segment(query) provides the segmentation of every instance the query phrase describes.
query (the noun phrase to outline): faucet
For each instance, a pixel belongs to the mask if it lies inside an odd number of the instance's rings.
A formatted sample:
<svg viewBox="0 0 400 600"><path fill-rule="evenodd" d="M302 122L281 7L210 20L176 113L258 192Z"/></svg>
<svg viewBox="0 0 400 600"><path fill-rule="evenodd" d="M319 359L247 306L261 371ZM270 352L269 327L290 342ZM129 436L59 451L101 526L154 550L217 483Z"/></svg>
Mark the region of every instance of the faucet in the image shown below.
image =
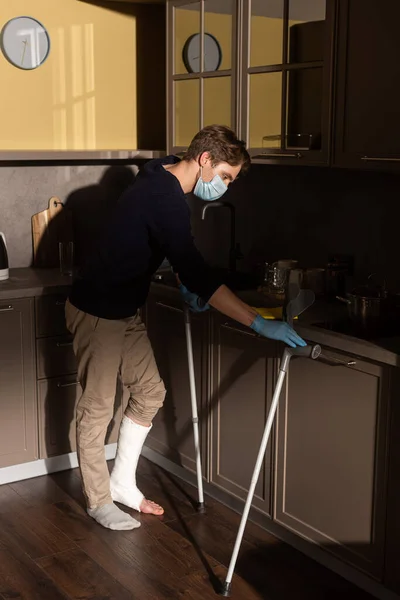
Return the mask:
<svg viewBox="0 0 400 600"><path fill-rule="evenodd" d="M229 262L229 272L236 272L236 261L242 257L239 246L239 244L236 244L235 237L236 230L235 217L235 208L232 204L228 202L218 201L214 201L204 205L202 211L202 220L205 220L206 213L208 209L215 208L228 208L230 212L230 239Z"/></svg>

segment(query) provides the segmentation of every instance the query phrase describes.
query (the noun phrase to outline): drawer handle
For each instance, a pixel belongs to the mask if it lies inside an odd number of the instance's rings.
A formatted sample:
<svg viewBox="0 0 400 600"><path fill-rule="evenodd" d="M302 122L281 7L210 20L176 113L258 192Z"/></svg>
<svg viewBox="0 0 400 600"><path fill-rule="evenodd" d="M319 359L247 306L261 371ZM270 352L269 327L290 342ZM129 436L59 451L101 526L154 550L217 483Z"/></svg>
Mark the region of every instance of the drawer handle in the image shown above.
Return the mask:
<svg viewBox="0 0 400 600"><path fill-rule="evenodd" d="M64 307L66 303L66 301L59 301L59 300L55 302L56 307L57 306Z"/></svg>
<svg viewBox="0 0 400 600"><path fill-rule="evenodd" d="M374 157L364 156L360 158L364 161L385 162L400 162L400 158L384 157Z"/></svg>
<svg viewBox="0 0 400 600"><path fill-rule="evenodd" d="M322 354L321 354L319 358L320 359L325 363L329 365L330 366L344 366L349 367L356 366L357 362L354 360L343 360L337 359L333 357L328 357Z"/></svg>
<svg viewBox="0 0 400 600"><path fill-rule="evenodd" d="M13 311L14 309L12 305L7 305L9 306L0 307L0 312L6 312Z"/></svg>
<svg viewBox="0 0 400 600"><path fill-rule="evenodd" d="M62 388L70 387L79 385L81 383L78 381L73 382L63 383L59 382L57 383L57 387Z"/></svg>
<svg viewBox="0 0 400 600"><path fill-rule="evenodd" d="M253 156L252 158L258 159L279 158L294 158L298 159L302 158L302 154L298 152L296 153L263 153Z"/></svg>
<svg viewBox="0 0 400 600"><path fill-rule="evenodd" d="M57 341L56 346L60 348L64 347L68 347L73 345L73 342L71 341L69 342L58 342Z"/></svg>

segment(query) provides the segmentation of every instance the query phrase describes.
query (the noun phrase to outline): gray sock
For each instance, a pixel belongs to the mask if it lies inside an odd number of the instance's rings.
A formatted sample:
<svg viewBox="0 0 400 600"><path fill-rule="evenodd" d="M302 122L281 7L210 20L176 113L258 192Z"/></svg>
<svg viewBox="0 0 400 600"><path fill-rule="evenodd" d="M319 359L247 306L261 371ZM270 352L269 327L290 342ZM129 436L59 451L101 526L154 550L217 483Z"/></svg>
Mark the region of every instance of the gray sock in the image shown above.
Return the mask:
<svg viewBox="0 0 400 600"><path fill-rule="evenodd" d="M113 503L91 509L87 509L88 514L104 527L114 530L129 530L140 527L140 523L128 514L121 510Z"/></svg>

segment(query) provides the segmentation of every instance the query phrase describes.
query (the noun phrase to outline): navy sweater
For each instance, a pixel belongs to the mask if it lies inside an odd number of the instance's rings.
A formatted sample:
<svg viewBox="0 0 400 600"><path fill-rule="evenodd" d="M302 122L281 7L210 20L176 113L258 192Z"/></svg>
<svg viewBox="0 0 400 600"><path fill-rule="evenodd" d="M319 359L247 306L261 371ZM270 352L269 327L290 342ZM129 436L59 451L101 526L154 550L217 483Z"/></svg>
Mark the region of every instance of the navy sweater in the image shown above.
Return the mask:
<svg viewBox="0 0 400 600"><path fill-rule="evenodd" d="M147 163L135 182L121 197L116 213L97 249L92 255L73 284L70 296L71 303L79 309L92 315L107 319L120 319L133 316L146 301L152 276L166 257L187 288L207 301L222 283L206 264L194 243L191 231L190 213L184 193L176 177L163 168L162 164L172 164L180 161L176 157L170 156L163 159L156 159Z"/></svg>

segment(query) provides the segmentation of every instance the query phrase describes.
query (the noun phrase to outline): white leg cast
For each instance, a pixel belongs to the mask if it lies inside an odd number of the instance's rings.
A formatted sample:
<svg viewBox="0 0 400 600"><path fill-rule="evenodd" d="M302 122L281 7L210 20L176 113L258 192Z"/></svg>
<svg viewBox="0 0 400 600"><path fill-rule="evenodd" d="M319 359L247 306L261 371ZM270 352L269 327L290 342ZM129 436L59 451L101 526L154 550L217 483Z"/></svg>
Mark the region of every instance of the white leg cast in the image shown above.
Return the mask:
<svg viewBox="0 0 400 600"><path fill-rule="evenodd" d="M144 496L137 487L136 482L136 471L139 458L146 438L152 426L146 427L136 423L128 417L124 415L120 428L114 467L111 476L110 483L111 495L113 500L140 512L140 507L143 500Z"/></svg>

